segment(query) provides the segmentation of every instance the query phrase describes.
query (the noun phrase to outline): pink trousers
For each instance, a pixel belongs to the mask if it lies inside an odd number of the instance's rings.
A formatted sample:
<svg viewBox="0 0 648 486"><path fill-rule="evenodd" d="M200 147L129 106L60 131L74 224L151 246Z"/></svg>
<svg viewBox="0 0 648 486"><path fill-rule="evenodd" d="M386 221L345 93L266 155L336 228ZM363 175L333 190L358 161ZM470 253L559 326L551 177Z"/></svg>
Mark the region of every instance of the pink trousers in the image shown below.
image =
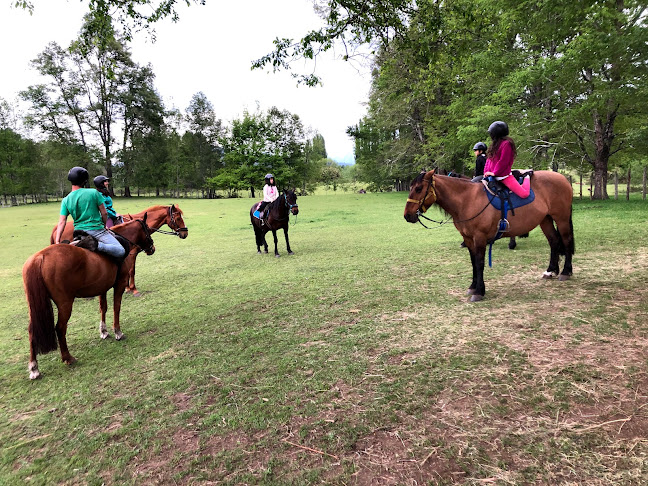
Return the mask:
<svg viewBox="0 0 648 486"><path fill-rule="evenodd" d="M530 177L525 177L521 186L513 175L510 175L506 178L501 180L502 183L514 193L520 197L525 198L529 196L530 192Z"/></svg>

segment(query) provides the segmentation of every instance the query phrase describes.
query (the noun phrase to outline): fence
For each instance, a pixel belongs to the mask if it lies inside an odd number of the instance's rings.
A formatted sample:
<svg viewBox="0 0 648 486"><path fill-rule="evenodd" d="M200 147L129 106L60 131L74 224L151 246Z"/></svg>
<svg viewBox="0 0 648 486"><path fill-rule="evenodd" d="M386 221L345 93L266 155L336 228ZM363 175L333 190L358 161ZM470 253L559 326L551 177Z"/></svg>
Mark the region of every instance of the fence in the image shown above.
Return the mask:
<svg viewBox="0 0 648 486"><path fill-rule="evenodd" d="M608 196L610 193L610 185L609 181L612 180L613 191L615 200L619 200L619 190L620 180L618 171L608 175ZM646 201L648 180L648 167L643 167L642 172L642 176L638 178L641 182L641 189L642 199ZM632 178L633 174L629 167L625 180L625 199L629 201L631 192L638 192L637 190L633 191L632 188ZM580 199L583 199L583 194L584 180L583 174L579 174L579 183L576 183L578 195ZM589 175L588 197L592 200L594 176L593 173ZM570 183L574 186L572 175L569 176Z"/></svg>

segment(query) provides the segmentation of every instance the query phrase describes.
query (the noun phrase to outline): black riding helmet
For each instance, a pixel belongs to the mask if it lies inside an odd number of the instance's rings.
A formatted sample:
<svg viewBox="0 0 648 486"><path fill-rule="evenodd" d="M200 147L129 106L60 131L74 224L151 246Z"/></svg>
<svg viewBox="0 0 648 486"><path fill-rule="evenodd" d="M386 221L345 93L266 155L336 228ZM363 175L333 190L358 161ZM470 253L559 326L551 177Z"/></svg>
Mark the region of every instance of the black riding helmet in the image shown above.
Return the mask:
<svg viewBox="0 0 648 486"><path fill-rule="evenodd" d="M492 140L500 139L505 137L509 134L509 130L508 126L505 122L501 121L495 121L488 127L488 132Z"/></svg>
<svg viewBox="0 0 648 486"><path fill-rule="evenodd" d="M76 166L71 169L68 174L68 180L73 184L77 186L82 186L88 181L89 177L88 171L85 168Z"/></svg>
<svg viewBox="0 0 648 486"><path fill-rule="evenodd" d="M94 178L94 183L95 187L99 189L103 189L105 181L110 181L108 180L110 179L103 175L98 176Z"/></svg>
<svg viewBox="0 0 648 486"><path fill-rule="evenodd" d="M479 142L474 145L473 150L474 151L480 150L481 151L486 152L487 148L487 147L483 142Z"/></svg>

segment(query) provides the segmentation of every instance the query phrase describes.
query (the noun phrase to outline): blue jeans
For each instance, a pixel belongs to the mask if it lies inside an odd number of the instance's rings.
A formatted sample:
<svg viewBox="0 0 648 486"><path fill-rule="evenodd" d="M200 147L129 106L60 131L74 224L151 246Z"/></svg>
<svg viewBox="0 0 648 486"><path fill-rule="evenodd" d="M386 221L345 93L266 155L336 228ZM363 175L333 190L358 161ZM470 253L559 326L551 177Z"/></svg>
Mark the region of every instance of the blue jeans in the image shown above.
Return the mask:
<svg viewBox="0 0 648 486"><path fill-rule="evenodd" d="M105 230L89 230L85 232L94 237L98 240L98 251L102 252L117 258L123 258L125 255L125 251L123 247L112 234L112 233L104 229Z"/></svg>

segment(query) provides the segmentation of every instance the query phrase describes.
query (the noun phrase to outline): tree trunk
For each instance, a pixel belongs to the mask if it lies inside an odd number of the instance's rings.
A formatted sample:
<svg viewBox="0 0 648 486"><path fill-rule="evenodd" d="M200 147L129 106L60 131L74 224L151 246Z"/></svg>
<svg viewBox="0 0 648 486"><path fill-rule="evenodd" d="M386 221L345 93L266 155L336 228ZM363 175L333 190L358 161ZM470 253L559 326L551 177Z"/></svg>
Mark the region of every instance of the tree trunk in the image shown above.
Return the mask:
<svg viewBox="0 0 648 486"><path fill-rule="evenodd" d="M255 191L253 186L250 186L251 196L253 200L255 197Z"/></svg>
<svg viewBox="0 0 648 486"><path fill-rule="evenodd" d="M608 199L607 189L608 171L608 165L611 152L611 146L615 137L614 132L614 123L617 115L618 105L611 100L609 109L604 121L598 111L593 112L595 139L595 154L593 163L594 169L594 179L592 199Z"/></svg>
<svg viewBox="0 0 648 486"><path fill-rule="evenodd" d="M124 188L124 197L132 197L131 193L130 186L126 185Z"/></svg>

